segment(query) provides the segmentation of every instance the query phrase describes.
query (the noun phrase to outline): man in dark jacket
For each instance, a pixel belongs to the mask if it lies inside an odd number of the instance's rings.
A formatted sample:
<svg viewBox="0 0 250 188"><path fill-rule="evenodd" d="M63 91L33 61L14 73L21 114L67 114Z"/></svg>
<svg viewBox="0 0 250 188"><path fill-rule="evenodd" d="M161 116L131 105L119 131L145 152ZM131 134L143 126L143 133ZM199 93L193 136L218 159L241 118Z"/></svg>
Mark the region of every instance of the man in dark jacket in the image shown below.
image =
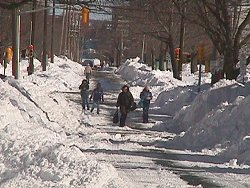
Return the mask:
<svg viewBox="0 0 250 188"><path fill-rule="evenodd" d="M87 108L88 111L89 109L89 85L87 80L85 79L84 79L79 87L81 95L82 105L82 109L85 110L85 104Z"/></svg>
<svg viewBox="0 0 250 188"><path fill-rule="evenodd" d="M131 107L134 102L134 99L130 91L129 92L129 87L126 85L125 84L122 88L122 92L120 93L118 97L116 106L120 108L121 117L120 118L120 126L123 127L125 126L125 122L126 122L127 115Z"/></svg>

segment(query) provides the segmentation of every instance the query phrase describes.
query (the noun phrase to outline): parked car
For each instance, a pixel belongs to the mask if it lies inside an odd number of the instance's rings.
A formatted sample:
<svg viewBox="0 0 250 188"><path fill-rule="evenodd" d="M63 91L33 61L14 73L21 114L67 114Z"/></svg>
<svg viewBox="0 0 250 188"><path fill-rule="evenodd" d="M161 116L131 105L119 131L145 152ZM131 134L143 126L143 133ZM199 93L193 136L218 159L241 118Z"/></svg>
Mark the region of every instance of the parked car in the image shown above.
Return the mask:
<svg viewBox="0 0 250 188"><path fill-rule="evenodd" d="M86 59L82 61L81 65L83 66L87 66L89 64L92 68L94 65L94 61L89 59Z"/></svg>
<svg viewBox="0 0 250 188"><path fill-rule="evenodd" d="M82 59L81 65L86 66L89 64L93 69L96 69L100 67L100 63L101 64L99 59Z"/></svg>

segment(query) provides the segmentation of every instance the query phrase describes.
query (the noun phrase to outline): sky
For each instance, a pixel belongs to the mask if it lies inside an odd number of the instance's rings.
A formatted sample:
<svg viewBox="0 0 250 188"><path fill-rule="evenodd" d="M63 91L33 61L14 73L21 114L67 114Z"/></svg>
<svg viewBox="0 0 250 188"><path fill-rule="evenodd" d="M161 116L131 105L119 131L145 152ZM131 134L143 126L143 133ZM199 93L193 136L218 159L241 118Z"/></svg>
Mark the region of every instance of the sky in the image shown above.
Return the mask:
<svg viewBox="0 0 250 188"><path fill-rule="evenodd" d="M97 82L101 82L104 92L104 102L99 115L81 109L81 101L78 87L84 77L84 67L64 57L55 57L55 64L49 63L46 71L42 71L41 64L37 59L35 63L35 74L27 76L28 60L21 60L20 79L16 80L11 76L11 64L7 68L7 78L0 81L0 186L4 188L29 187L86 187L91 188L150 187L213 187L217 186L232 187L250 187L250 168L249 125L250 121L249 71L245 77L245 86L241 82L241 77L236 81L221 80L212 87L210 85L210 73L204 73L203 66L201 91L198 93L198 73L191 74L189 65L183 65L183 81L173 79L171 72L167 71L152 70L146 65L139 63L139 58L130 58L118 68L105 67L102 71L95 71L90 80L90 90L93 90ZM145 85L149 86L153 96L149 110L150 123L146 124L141 123L142 108L129 113L127 122L128 126L120 127L112 123L112 115L116 109L115 104L118 95L123 84L128 84L136 102L139 102L139 95ZM0 64L0 69L3 73L3 68Z"/></svg>

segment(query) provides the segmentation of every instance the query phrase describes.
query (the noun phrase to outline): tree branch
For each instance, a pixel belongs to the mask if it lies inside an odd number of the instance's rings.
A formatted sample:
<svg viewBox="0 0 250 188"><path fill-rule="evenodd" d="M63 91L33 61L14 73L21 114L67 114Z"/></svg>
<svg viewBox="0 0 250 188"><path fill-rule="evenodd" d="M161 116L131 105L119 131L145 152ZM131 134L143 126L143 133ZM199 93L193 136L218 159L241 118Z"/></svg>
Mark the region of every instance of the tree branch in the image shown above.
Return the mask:
<svg viewBox="0 0 250 188"><path fill-rule="evenodd" d="M29 2L32 2L32 0L22 0L18 2L14 2L14 4L12 0L12 3L8 2L9 1L1 2L0 3L0 7L4 9L9 9L9 10L17 8Z"/></svg>

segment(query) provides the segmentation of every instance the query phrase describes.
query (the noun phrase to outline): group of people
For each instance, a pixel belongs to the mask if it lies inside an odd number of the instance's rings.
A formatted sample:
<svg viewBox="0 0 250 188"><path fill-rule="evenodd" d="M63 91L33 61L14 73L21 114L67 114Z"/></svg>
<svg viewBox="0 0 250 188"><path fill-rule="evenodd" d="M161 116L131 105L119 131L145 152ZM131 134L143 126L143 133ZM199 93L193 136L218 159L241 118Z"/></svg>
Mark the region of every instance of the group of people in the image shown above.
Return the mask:
<svg viewBox="0 0 250 188"><path fill-rule="evenodd" d="M81 95L82 109L82 110L86 110L86 109L91 111L92 113L95 108L97 109L97 114L99 114L100 110L100 103L103 102L104 102L103 94L103 90L101 86L101 83L98 82L95 89L94 89L89 98L89 85L90 77L92 73L92 69L89 64L85 67L84 73L86 77L86 79L83 79L81 84L79 87ZM90 108L89 103L93 98L93 101L91 109Z"/></svg>
<svg viewBox="0 0 250 188"><path fill-rule="evenodd" d="M97 109L97 114L99 114L100 110L100 103L104 103L104 95L101 83L98 82L95 88L89 97L89 83L92 72L90 65L86 65L84 72L86 79L84 79L79 87L81 95L82 107L83 111L84 110L86 109L91 111L92 113L95 108ZM120 114L121 114L119 122L119 126L123 127L125 126L128 113L136 108L135 105L134 98L132 94L129 90L129 86L125 84L122 88L122 90L119 94L117 100L116 107L118 108L119 106ZM140 102L137 104L140 105L143 109L143 123L148 123L148 115L150 102L152 98L152 94L150 91L148 86L145 86L143 90L140 94ZM93 101L91 109L90 108L89 103L93 98Z"/></svg>
<svg viewBox="0 0 250 188"><path fill-rule="evenodd" d="M124 85L122 88L122 92L118 95L118 97L116 105L117 109L119 106L121 116L120 117L120 127L124 127L125 125L127 116L130 111L133 110L134 100L133 96L129 90L129 86L128 85ZM148 86L145 86L143 90L140 94L140 102L137 104L141 103L141 107L143 108L143 123L148 123L148 116L150 101L152 98L152 94L150 91Z"/></svg>

